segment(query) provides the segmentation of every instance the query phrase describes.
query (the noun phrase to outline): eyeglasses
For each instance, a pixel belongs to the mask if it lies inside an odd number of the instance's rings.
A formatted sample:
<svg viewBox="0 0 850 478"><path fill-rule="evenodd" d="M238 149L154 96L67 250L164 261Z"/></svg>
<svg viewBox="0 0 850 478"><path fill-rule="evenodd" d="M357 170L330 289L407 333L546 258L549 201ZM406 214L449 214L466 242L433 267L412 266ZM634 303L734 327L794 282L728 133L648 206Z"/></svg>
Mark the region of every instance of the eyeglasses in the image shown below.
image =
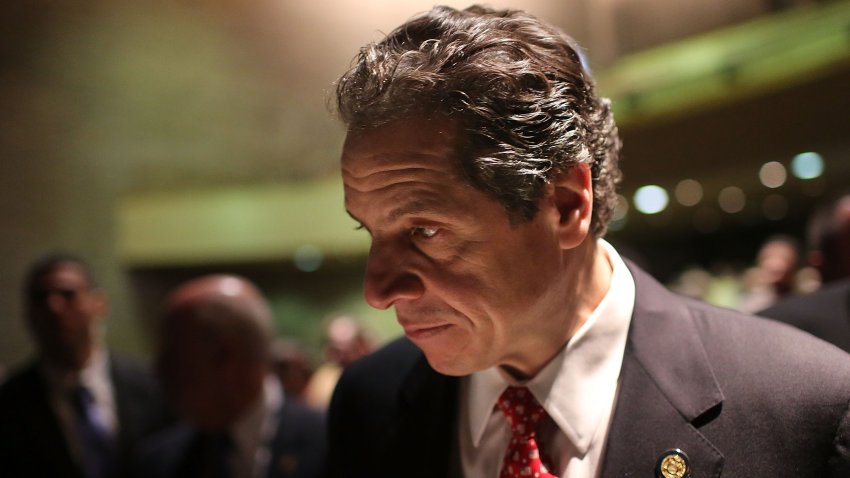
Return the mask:
<svg viewBox="0 0 850 478"><path fill-rule="evenodd" d="M53 288L55 289L36 290L30 297L32 303L40 304L44 304L48 301L50 297L55 295L59 296L66 301L73 301L83 292L83 288Z"/></svg>

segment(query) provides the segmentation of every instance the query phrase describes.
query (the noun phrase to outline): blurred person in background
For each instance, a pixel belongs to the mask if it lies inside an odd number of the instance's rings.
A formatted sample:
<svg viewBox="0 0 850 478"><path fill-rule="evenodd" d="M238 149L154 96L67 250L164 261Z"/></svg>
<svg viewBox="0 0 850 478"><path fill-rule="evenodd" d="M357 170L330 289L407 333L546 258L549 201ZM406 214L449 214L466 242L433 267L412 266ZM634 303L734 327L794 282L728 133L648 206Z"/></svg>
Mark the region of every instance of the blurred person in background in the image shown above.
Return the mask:
<svg viewBox="0 0 850 478"><path fill-rule="evenodd" d="M374 351L375 343L356 318L345 315L332 318L325 329L324 348L325 362L318 367L307 386L304 393L306 403L312 407L321 410L327 409L335 387L344 368L356 360Z"/></svg>
<svg viewBox="0 0 850 478"><path fill-rule="evenodd" d="M348 129L341 160L346 210L372 238L364 279L364 299L376 309L393 309L406 336L349 365L338 382L329 411L330 459L332 477L604 477L762 476L803 478L850 476L850 356L791 327L672 294L602 239L615 202L620 142L609 101L598 96L575 42L561 31L523 12L474 6L462 11L440 6L410 20L378 42L366 45L337 86L337 108Z"/></svg>
<svg viewBox="0 0 850 478"><path fill-rule="evenodd" d="M317 478L324 463L324 421L320 414L303 406L285 394L273 370L271 351L273 336L272 316L266 301L256 286L240 276L212 275L192 280L176 288L167 299L158 332L157 369L167 396L184 423L155 436L145 443L138 456L139 478L226 478Z"/></svg>
<svg viewBox="0 0 850 478"><path fill-rule="evenodd" d="M743 282L745 289L743 296L738 306L740 310L750 313L763 309L780 299L791 295L797 291L797 275L800 259L800 250L799 241L792 237L784 235L775 235L767 239L760 248L757 254L755 266L744 273Z"/></svg>
<svg viewBox="0 0 850 478"><path fill-rule="evenodd" d="M36 357L21 369L12 372L0 390L0 475L12 477L50 477L101 478L126 476L128 462L133 448L142 438L167 424L168 415L154 379L147 368L107 351L103 342L104 323L108 310L108 302L104 292L98 286L90 267L80 258L66 254L55 254L36 262L27 274L23 291L27 327L35 342Z"/></svg>
<svg viewBox="0 0 850 478"><path fill-rule="evenodd" d="M850 194L845 194L823 206L819 207L811 219L807 233L809 245L809 263L819 271L822 284L828 284L845 279L850 278Z"/></svg>
<svg viewBox="0 0 850 478"><path fill-rule="evenodd" d="M272 348L273 368L283 387L286 395L303 402L306 388L315 370L309 353L305 346L295 339L279 337L275 339Z"/></svg>
<svg viewBox="0 0 850 478"><path fill-rule="evenodd" d="M834 344L846 351L850 352L850 195L844 195L818 209L813 215L808 228L809 234L810 262L820 273L823 285L816 291L787 298L760 312L759 315L773 318L792 325Z"/></svg>

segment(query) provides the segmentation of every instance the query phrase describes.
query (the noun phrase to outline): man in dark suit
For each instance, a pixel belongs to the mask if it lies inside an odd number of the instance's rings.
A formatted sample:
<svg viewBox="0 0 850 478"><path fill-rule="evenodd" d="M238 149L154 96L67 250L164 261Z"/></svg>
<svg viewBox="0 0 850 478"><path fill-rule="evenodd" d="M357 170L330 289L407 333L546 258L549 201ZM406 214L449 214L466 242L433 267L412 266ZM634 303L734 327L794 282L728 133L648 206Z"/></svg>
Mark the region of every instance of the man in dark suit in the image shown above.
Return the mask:
<svg viewBox="0 0 850 478"><path fill-rule="evenodd" d="M751 476L796 477L846 476L850 473L849 358L839 350L786 326L692 301L670 293L602 240L615 200L620 144L608 101L597 96L572 39L523 12L436 7L362 49L353 67L337 84L337 106L348 131L341 159L347 211L372 237L364 284L366 302L379 309L394 307L406 337L349 367L339 381L329 413L331 477L618 477Z"/></svg>
<svg viewBox="0 0 850 478"><path fill-rule="evenodd" d="M819 271L823 284L821 288L813 292L789 297L758 313L763 316L773 318L797 327L850 352L850 194L846 194L815 211L808 227L809 231L810 263Z"/></svg>
<svg viewBox="0 0 850 478"><path fill-rule="evenodd" d="M168 397L185 423L154 437L141 448L139 456L139 477L151 478L231 477L310 478L318 477L324 465L325 429L323 416L285 395L272 367L271 349L273 330L271 313L259 290L245 279L236 276L214 275L199 278L181 285L168 298L158 334L158 370Z"/></svg>
<svg viewBox="0 0 850 478"><path fill-rule="evenodd" d="M139 440L167 423L167 413L155 382L147 370L137 364L107 352L102 344L102 323L107 313L107 300L85 261L70 255L51 255L33 265L25 282L24 292L27 324L34 339L38 354L36 358L10 376L0 389L0 460L3 476L36 476L98 478L126 475L126 465L132 449Z"/></svg>

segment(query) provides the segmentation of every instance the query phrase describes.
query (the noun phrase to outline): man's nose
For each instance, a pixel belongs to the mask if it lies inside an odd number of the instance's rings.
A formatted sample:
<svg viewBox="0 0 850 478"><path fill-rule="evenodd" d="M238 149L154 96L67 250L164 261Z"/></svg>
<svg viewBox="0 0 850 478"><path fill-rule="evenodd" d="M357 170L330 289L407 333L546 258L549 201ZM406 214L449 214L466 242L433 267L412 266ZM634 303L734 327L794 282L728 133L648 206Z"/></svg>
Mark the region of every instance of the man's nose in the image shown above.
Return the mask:
<svg viewBox="0 0 850 478"><path fill-rule="evenodd" d="M424 284L411 263L413 258L413 252L405 249L403 245L396 245L373 242L370 250L364 282L364 295L367 302L370 306L382 310L388 309L400 300L412 300L420 297L424 292Z"/></svg>

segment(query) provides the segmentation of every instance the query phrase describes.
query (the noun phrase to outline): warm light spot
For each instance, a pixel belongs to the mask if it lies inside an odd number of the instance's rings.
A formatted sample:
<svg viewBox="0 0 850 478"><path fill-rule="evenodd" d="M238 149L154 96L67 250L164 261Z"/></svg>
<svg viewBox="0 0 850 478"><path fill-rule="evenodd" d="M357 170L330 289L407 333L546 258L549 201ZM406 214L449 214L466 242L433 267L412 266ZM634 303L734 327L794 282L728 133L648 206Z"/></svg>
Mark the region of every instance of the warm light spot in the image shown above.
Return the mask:
<svg viewBox="0 0 850 478"><path fill-rule="evenodd" d="M225 277L219 284L219 290L221 294L228 296L238 296L243 289L243 285L241 281L233 277Z"/></svg>
<svg viewBox="0 0 850 478"><path fill-rule="evenodd" d="M765 163L760 169L759 174L759 179L763 185L769 188L777 188L783 185L787 178L787 173L785 168L781 163L774 161Z"/></svg>
<svg viewBox="0 0 850 478"><path fill-rule="evenodd" d="M734 186L730 186L721 190L718 197L718 202L720 207L724 212L731 213L736 213L742 211L746 204L746 197L742 189Z"/></svg>
<svg viewBox="0 0 850 478"><path fill-rule="evenodd" d="M699 203L703 197L703 189L701 185L698 181L691 179L684 179L678 183L674 191L676 199L684 206L693 206Z"/></svg>

